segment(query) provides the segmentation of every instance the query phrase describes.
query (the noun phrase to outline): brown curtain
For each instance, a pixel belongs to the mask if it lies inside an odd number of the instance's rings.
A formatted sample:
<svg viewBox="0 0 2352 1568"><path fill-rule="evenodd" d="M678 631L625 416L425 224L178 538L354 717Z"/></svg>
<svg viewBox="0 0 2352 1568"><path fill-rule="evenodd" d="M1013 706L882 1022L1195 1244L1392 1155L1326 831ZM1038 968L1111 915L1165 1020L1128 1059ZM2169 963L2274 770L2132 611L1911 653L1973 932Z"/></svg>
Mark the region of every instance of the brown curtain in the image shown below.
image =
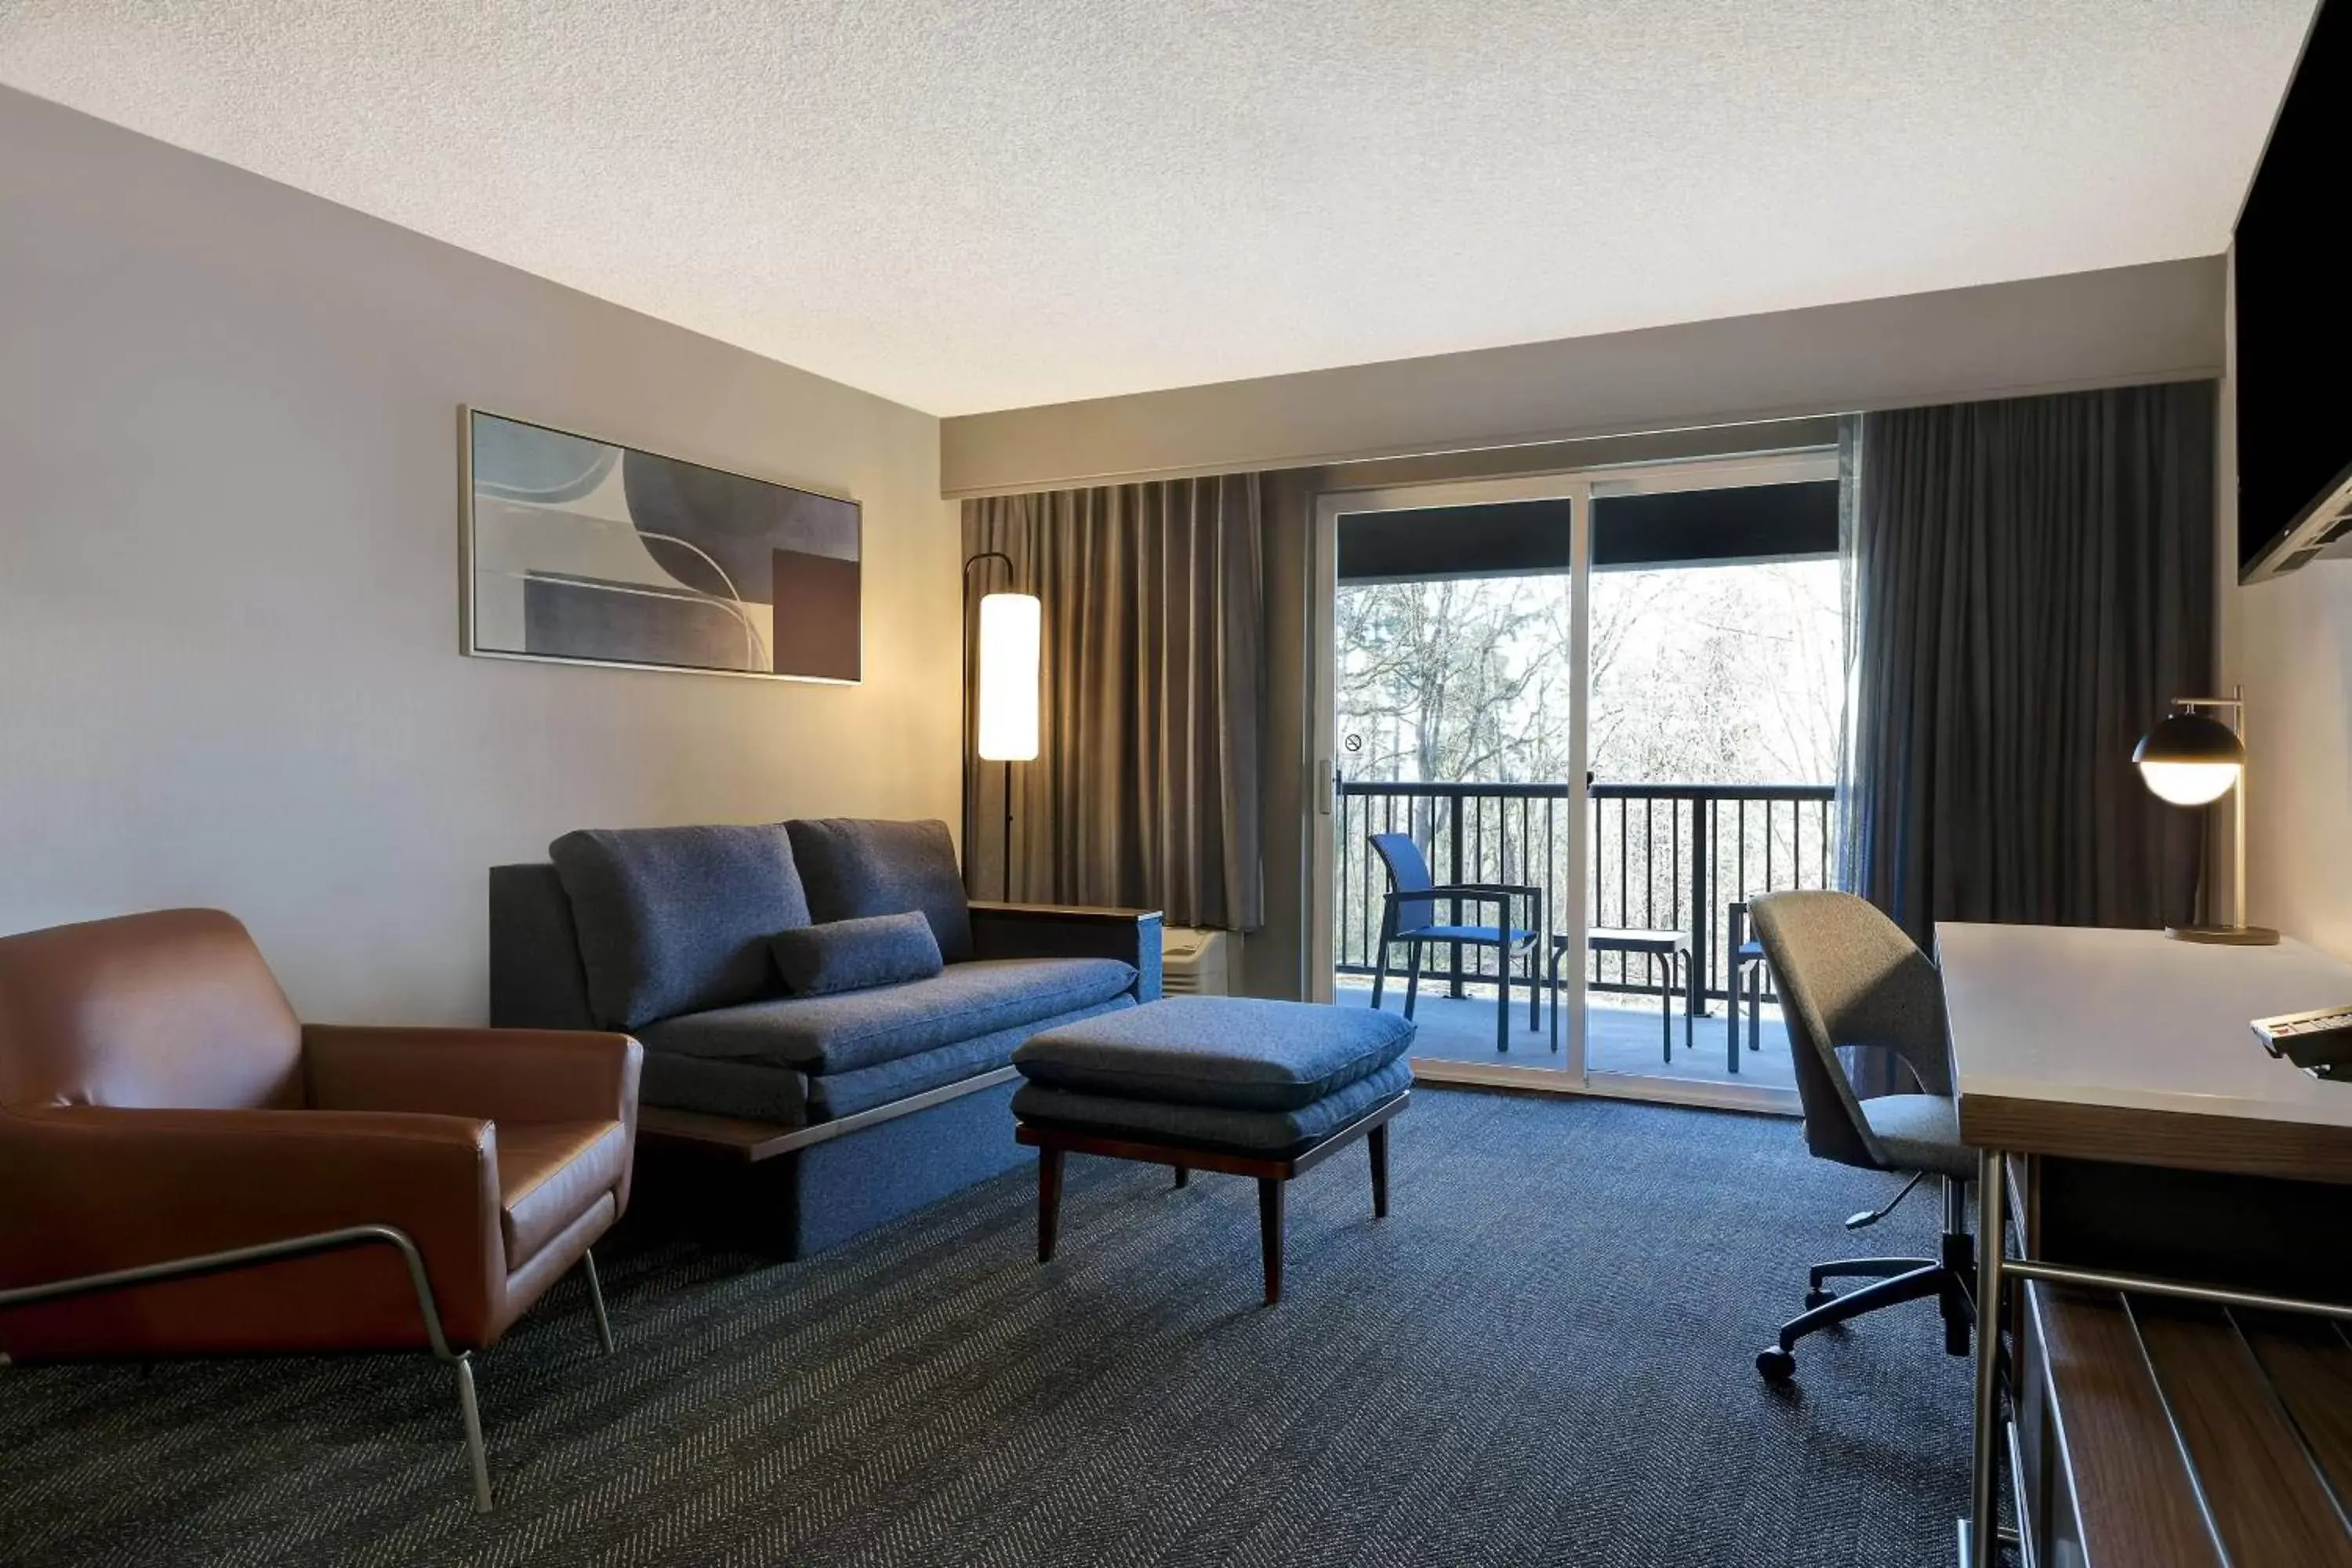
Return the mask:
<svg viewBox="0 0 2352 1568"><path fill-rule="evenodd" d="M1262 488L1256 476L1231 476L973 500L962 507L965 555L1001 550L1015 565L988 561L970 567L965 646L971 672L978 597L1006 586L1041 597L1044 626L1041 754L1034 762L1009 763L1012 797L1010 895L1014 900L1159 908L1172 924L1254 929L1262 922L1258 750L1263 694ZM1004 889L1005 763L979 762L966 749L965 874L974 898L997 898Z"/></svg>

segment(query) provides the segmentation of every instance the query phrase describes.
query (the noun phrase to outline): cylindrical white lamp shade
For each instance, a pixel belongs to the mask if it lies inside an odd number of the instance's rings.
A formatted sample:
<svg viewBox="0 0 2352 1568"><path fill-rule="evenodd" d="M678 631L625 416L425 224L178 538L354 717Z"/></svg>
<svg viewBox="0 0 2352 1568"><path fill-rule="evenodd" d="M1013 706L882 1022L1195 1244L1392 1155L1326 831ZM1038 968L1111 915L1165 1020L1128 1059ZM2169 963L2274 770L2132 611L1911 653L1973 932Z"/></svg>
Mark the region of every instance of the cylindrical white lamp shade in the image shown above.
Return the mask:
<svg viewBox="0 0 2352 1568"><path fill-rule="evenodd" d="M984 595L979 605L978 640L977 755L988 761L1028 761L1039 755L1042 602L1032 595L1000 593Z"/></svg>

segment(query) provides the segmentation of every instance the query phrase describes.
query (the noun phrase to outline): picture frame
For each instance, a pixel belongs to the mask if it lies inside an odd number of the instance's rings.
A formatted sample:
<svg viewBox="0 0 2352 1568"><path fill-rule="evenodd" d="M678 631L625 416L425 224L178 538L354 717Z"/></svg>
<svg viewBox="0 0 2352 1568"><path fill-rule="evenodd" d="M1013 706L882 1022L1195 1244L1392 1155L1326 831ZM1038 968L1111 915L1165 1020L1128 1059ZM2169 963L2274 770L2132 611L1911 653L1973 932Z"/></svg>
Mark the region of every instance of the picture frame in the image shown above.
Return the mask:
<svg viewBox="0 0 2352 1568"><path fill-rule="evenodd" d="M852 498L729 469L469 405L458 410L463 548L462 650L467 657L855 685L863 679L863 507Z"/></svg>

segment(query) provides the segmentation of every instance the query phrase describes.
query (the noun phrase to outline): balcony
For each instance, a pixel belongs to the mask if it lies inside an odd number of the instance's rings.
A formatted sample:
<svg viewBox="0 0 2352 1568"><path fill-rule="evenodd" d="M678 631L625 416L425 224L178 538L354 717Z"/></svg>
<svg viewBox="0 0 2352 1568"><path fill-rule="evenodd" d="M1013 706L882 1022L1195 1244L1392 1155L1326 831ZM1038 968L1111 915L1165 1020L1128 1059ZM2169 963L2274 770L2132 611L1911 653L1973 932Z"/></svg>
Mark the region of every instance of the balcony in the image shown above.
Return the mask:
<svg viewBox="0 0 2352 1568"><path fill-rule="evenodd" d="M1580 979L1588 993L1588 1070L1788 1089L1793 1083L1786 1034L1768 971L1762 974L1759 1048L1748 1049L1744 1006L1737 1070L1729 1067L1727 1031L1733 994L1732 907L1755 893L1832 885L1835 790L1828 784L1603 783L1591 784L1581 826L1589 848L1584 880L1589 925L1685 932L1694 962L1671 999L1638 955L1591 952L1562 969L1562 989ZM1538 952L1548 953L1568 899L1574 824L1570 784L1342 782L1334 811L1335 998L1343 1005L1369 1005L1386 876L1368 840L1373 832L1409 832L1423 847L1439 881L1530 884L1543 891ZM1542 1028L1528 1028L1526 961L1514 968L1514 1012L1508 1053L1497 1053L1494 1024L1495 952L1431 947L1424 961L1417 1056L1559 1067L1567 1053L1552 1054L1551 1010L1559 999L1546 991ZM1402 976L1392 969L1385 1006L1402 1009ZM1671 1011L1671 1046L1662 1037L1661 1004Z"/></svg>

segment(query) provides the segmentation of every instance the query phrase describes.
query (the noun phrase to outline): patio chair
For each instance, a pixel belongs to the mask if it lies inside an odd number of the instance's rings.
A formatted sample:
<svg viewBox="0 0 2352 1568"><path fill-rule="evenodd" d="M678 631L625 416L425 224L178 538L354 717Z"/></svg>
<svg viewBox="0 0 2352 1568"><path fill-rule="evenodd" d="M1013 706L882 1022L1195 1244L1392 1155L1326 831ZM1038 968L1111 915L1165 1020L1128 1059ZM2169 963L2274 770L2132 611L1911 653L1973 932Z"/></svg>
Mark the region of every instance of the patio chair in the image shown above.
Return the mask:
<svg viewBox="0 0 2352 1568"><path fill-rule="evenodd" d="M1495 883L1435 884L1423 852L1408 834L1384 833L1370 835L1370 843L1383 863L1391 887L1384 895L1371 1005L1381 1007L1392 943L1402 942L1408 946L1408 975L1404 1016L1414 1016L1424 943L1444 942L1457 954L1461 946L1493 948L1497 952L1497 1052L1508 1053L1511 965L1522 956L1529 957L1529 1029L1541 1027L1541 988L1534 957L1543 922L1542 892L1534 886ZM1463 904L1494 906L1499 912L1495 925L1461 924ZM1513 900L1525 900L1529 930L1513 925ZM1436 919L1438 900L1450 901L1453 922L1441 924Z"/></svg>

